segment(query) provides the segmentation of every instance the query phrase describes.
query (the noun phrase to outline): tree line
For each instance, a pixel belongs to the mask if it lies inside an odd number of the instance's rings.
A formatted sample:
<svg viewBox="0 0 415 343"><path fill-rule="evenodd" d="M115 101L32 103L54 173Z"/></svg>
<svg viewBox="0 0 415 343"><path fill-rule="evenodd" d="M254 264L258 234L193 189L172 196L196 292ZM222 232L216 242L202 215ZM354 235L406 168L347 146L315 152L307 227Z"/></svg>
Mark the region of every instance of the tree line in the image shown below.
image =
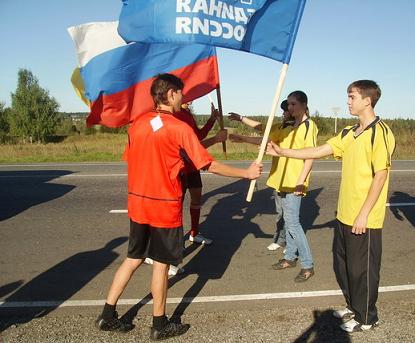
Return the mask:
<svg viewBox="0 0 415 343"><path fill-rule="evenodd" d="M39 85L39 80L28 69L19 69L16 91L11 94L11 108L6 107L4 103L0 102L0 143L6 142L11 137L17 137L24 142L38 142L45 143L57 140L52 138L58 135L62 137L72 134L94 134L98 132L105 133L126 133L127 127L113 129L100 126L86 128L85 123L86 112L74 113L59 112L60 105L55 98ZM395 119L386 121L396 135L403 134L413 136L415 132L415 119ZM324 135L334 134L334 118L322 117L317 111L312 117L319 129L319 134ZM232 128L237 132L243 134L251 134L252 130L224 116L225 127ZM339 130L346 126L355 124L356 119L337 118L337 125ZM195 115L197 124L202 127L210 115ZM262 122L264 128L267 121L267 116L255 116L255 120ZM275 121L278 122L278 116Z"/></svg>

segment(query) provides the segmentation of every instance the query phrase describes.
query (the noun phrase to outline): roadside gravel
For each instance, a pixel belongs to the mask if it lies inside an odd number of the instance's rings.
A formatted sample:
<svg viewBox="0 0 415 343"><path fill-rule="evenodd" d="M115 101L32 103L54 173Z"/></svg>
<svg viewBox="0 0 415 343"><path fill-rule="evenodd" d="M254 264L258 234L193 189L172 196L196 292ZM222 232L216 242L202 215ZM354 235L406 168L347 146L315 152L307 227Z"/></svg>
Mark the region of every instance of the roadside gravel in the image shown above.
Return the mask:
<svg viewBox="0 0 415 343"><path fill-rule="evenodd" d="M183 336L169 340L171 342L248 342L346 342L386 342L390 343L415 342L415 298L403 300L384 302L379 305L379 312L381 320L379 327L368 332L349 334L342 332L338 327L338 323L332 316L330 307L318 308L307 305L303 306L287 307L278 306L274 309L258 310L239 310L223 312L194 312L186 314L182 317L182 321L191 324L190 330ZM40 342L44 343L95 342L149 342L149 328L151 324L151 317L147 314L141 314L133 321L136 326L134 330L125 334L101 332L94 328L93 324L95 316L82 314L76 315L62 315L56 316L52 313L42 318L34 319L27 323L19 325L13 325L0 334L0 343L7 343ZM7 319L0 317L0 321L4 324Z"/></svg>

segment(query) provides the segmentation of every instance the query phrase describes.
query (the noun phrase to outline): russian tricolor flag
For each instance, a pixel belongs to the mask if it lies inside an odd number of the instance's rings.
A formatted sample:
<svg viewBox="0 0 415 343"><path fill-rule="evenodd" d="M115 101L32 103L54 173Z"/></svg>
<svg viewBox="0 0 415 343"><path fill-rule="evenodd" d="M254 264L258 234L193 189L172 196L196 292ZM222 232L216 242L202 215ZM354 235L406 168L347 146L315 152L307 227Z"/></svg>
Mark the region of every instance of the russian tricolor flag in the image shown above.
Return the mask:
<svg viewBox="0 0 415 343"><path fill-rule="evenodd" d="M96 22L70 27L68 31L75 43L77 52L81 79L84 89L78 89L90 103L90 113L87 119L87 126L98 124L110 127L119 127L127 124L139 115L153 109L154 105L150 93L150 89L153 77L160 73L171 73L181 78L185 82L184 95L184 102L190 101L205 95L219 86L219 78L215 46L211 46L195 44L190 45L133 43L127 44L118 34L117 30L118 22Z"/></svg>

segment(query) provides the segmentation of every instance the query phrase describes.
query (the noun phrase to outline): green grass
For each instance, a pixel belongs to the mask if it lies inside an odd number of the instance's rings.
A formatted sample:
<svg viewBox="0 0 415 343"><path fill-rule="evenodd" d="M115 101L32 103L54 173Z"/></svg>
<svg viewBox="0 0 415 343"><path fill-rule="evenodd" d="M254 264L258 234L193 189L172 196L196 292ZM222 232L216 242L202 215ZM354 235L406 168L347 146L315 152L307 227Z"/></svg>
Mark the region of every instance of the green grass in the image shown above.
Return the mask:
<svg viewBox="0 0 415 343"><path fill-rule="evenodd" d="M125 146L127 142L127 135L124 133L112 134L114 133L99 133L91 135L79 135L69 136L60 143L35 144L0 144L0 164L13 163L59 162L106 162L121 161ZM389 123L395 134L397 145L393 159L415 159L415 136L414 121L401 121L403 122L390 121ZM258 147L250 144L238 144L227 141L227 160L256 160L258 153ZM215 159L225 160L221 144L218 144L208 149ZM319 135L318 144L322 144L334 134L323 133ZM229 128L227 132L242 132L237 128ZM270 159L267 155L264 159Z"/></svg>
<svg viewBox="0 0 415 343"><path fill-rule="evenodd" d="M60 143L36 144L30 144L0 145L0 163L19 163L42 162L76 162L113 161L121 161L127 138L125 134L121 135L115 134L98 134L90 135L70 136Z"/></svg>

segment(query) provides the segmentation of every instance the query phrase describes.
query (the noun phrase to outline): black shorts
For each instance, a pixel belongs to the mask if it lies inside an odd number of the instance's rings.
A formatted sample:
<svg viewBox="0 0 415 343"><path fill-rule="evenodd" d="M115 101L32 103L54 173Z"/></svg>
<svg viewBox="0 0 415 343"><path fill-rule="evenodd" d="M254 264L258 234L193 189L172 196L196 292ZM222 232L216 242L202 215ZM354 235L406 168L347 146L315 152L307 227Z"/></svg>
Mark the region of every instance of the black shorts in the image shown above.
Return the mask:
<svg viewBox="0 0 415 343"><path fill-rule="evenodd" d="M182 184L183 190L193 188L202 188L202 182L201 178L200 171L194 171L196 172L191 172L187 174L183 174L182 179Z"/></svg>
<svg viewBox="0 0 415 343"><path fill-rule="evenodd" d="M143 259L147 257L159 262L166 264L179 265L183 259L183 243L184 245L183 231L183 227L173 228L156 228L146 224L140 224L130 220L130 233L127 257L134 259Z"/></svg>

